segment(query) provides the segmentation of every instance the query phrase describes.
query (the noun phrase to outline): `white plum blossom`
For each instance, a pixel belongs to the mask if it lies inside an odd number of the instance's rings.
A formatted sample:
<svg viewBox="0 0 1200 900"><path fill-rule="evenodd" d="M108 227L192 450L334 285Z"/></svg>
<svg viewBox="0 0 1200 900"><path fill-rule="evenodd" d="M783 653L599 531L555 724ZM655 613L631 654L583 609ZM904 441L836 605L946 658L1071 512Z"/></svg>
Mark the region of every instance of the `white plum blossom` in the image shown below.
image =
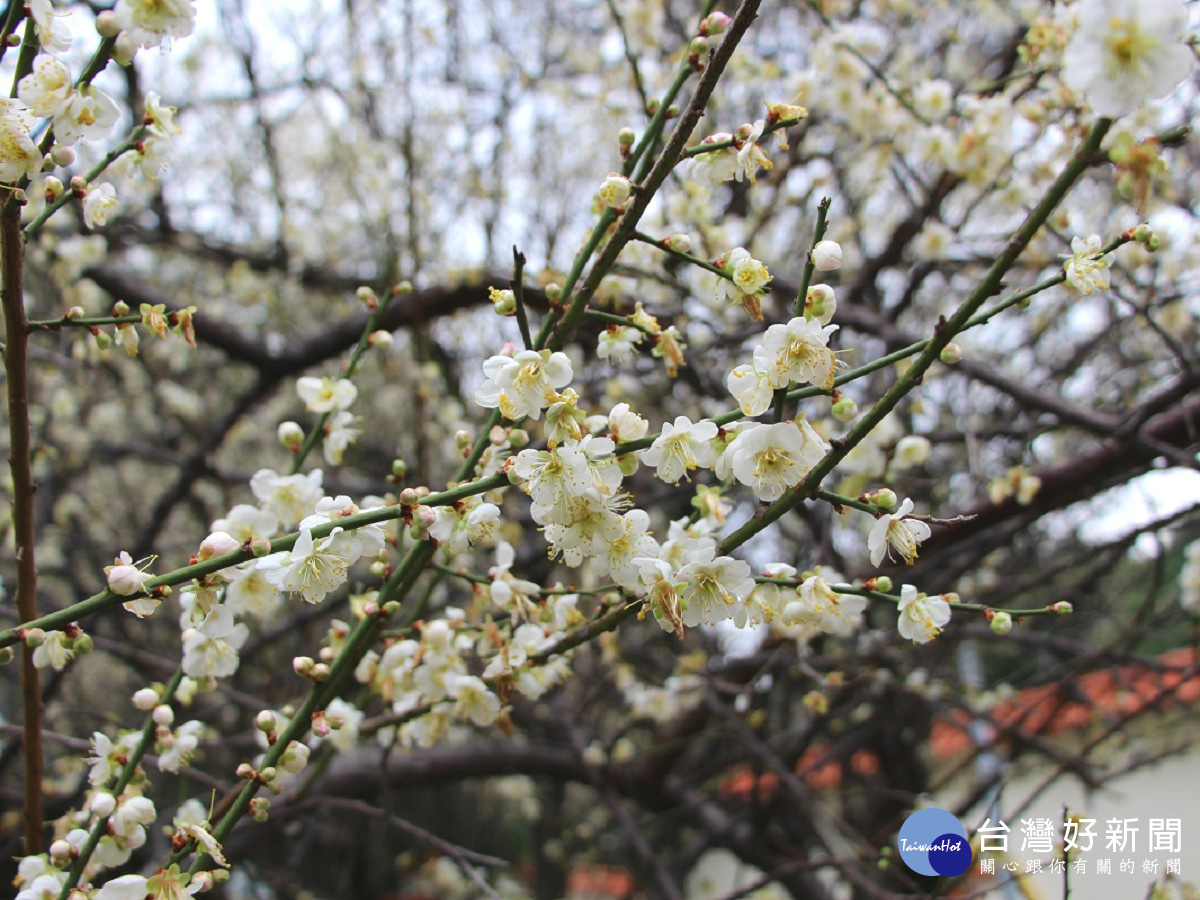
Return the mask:
<svg viewBox="0 0 1200 900"><path fill-rule="evenodd" d="M623 209L631 194L632 188L630 180L626 177L616 173L610 173L598 190L598 196L601 202L605 206L619 211Z"/></svg>
<svg viewBox="0 0 1200 900"><path fill-rule="evenodd" d="M682 610L682 622L691 628L702 623L712 625L730 618L737 624L745 625L744 600L755 587L750 566L746 562L726 556L716 557L716 548L708 548L694 554L691 561L678 571L678 592Z"/></svg>
<svg viewBox="0 0 1200 900"><path fill-rule="evenodd" d="M67 66L55 57L41 53L34 61L33 71L21 79L18 86L18 97L29 109L30 113L41 118L51 117L65 104L73 89L73 80Z"/></svg>
<svg viewBox="0 0 1200 900"><path fill-rule="evenodd" d="M46 631L42 644L34 649L32 656L33 665L38 668L44 668L49 667L56 671L62 671L75 654L73 647L69 645L69 639L65 632L56 630Z"/></svg>
<svg viewBox="0 0 1200 900"><path fill-rule="evenodd" d="M28 0L28 8L36 26L37 35L42 48L49 53L62 53L70 49L73 39L71 31L64 21L71 14L55 11L52 0Z"/></svg>
<svg viewBox="0 0 1200 900"><path fill-rule="evenodd" d="M172 38L186 37L192 33L196 11L193 0L118 0L114 10L118 27L127 34L135 45L147 48L158 47Z"/></svg>
<svg viewBox="0 0 1200 900"><path fill-rule="evenodd" d="M84 219L89 228L100 228L107 224L110 218L118 214L121 208L121 200L117 197L115 187L111 183L105 182L98 185L90 186L83 201L83 207ZM135 336L137 330L129 329Z"/></svg>
<svg viewBox="0 0 1200 900"><path fill-rule="evenodd" d="M666 482L675 484L689 472L697 468L710 468L716 462L716 453L710 442L717 436L718 428L712 421L701 421L694 423L686 416L677 416L673 423L665 423L660 434L641 456L642 463L656 468L656 476Z"/></svg>
<svg viewBox="0 0 1200 900"><path fill-rule="evenodd" d="M477 726L486 727L495 723L500 711L500 701L496 694L488 690L486 684L478 677L467 675L451 675L447 681L447 695L456 701L453 713L460 718L468 719Z"/></svg>
<svg viewBox="0 0 1200 900"><path fill-rule="evenodd" d="M765 120L761 119L748 126L744 125L738 130L737 137L742 142L736 153L736 162L735 177L737 181L747 180L752 184L756 184L756 175L761 168L768 171L773 168L773 164L759 143L765 127Z"/></svg>
<svg viewBox="0 0 1200 900"><path fill-rule="evenodd" d="M607 418L607 425L613 440L622 443L640 439L648 433L648 422L637 413L632 411L628 403L618 403L611 410Z"/></svg>
<svg viewBox="0 0 1200 900"><path fill-rule="evenodd" d="M801 481L822 458L830 446L820 438L804 418L798 421L755 425L740 432L726 452L732 455L730 462L732 471L739 482L751 488L759 499L767 501L776 500Z"/></svg>
<svg viewBox="0 0 1200 900"><path fill-rule="evenodd" d="M71 93L55 112L53 120L55 138L60 143L69 146L80 140L96 141L106 136L119 117L120 112L115 102L101 91L88 84Z"/></svg>
<svg viewBox="0 0 1200 900"><path fill-rule="evenodd" d="M903 585L901 591L901 599L898 605L899 618L897 628L900 636L916 643L927 643L938 635L951 618L951 610L947 602L939 596L930 597L918 592L914 585Z"/></svg>
<svg viewBox="0 0 1200 900"><path fill-rule="evenodd" d="M93 732L91 755L88 760L89 768L89 783L94 786L104 785L114 778L124 764L121 760L129 754L140 742L141 736L139 732L131 732L122 736L115 742L102 732Z"/></svg>
<svg viewBox="0 0 1200 900"><path fill-rule="evenodd" d="M490 596L493 603L497 608L510 612L519 619L529 619L537 609L536 600L540 592L540 587L535 583L514 577L510 571L511 567L515 560L515 550L507 541L498 541L496 548L496 565L489 569L488 574L491 579Z"/></svg>
<svg viewBox="0 0 1200 900"><path fill-rule="evenodd" d="M1194 55L1181 41L1187 28L1187 8L1182 0L1083 0L1076 8L1078 27L1064 51L1062 77L1067 86L1080 94L1098 115L1112 118L1130 113L1144 100L1165 97L1191 70Z"/></svg>
<svg viewBox="0 0 1200 900"><path fill-rule="evenodd" d="M905 518L912 512L914 505L911 498L906 498L896 512L881 516L874 524L868 538L868 547L872 564L878 568L886 554L890 560L892 550L895 550L906 563L911 565L918 553L918 544L929 538L932 532L929 525L918 520Z"/></svg>
<svg viewBox="0 0 1200 900"><path fill-rule="evenodd" d="M147 880L144 876L131 874L120 876L105 883L94 896L94 900L144 900L148 893Z"/></svg>
<svg viewBox="0 0 1200 900"><path fill-rule="evenodd" d="M755 321L762 321L761 304L761 293L773 279L765 265L760 261L752 257L746 249L738 246L725 255L723 269L729 278L719 278L717 282L716 297L718 303L728 301L744 308Z"/></svg>
<svg viewBox="0 0 1200 900"><path fill-rule="evenodd" d="M362 430L352 427L358 418L348 411L343 410L333 414L326 424L326 432L322 447L324 460L330 465L340 465L344 457L344 453L348 446L356 441Z"/></svg>
<svg viewBox="0 0 1200 900"><path fill-rule="evenodd" d="M0 183L15 183L23 177L33 177L41 168L42 156L30 135L31 123L28 109L19 101L0 98Z"/></svg>
<svg viewBox="0 0 1200 900"><path fill-rule="evenodd" d="M357 387L348 379L335 379L327 376L317 377L300 377L296 384L297 393L309 411L318 414L349 409L357 396Z"/></svg>
<svg viewBox="0 0 1200 900"><path fill-rule="evenodd" d="M578 496L570 498L564 514L556 510L556 517L552 520L547 514L549 508L532 507L534 519L543 523L544 536L551 546L551 556L561 556L566 564L573 567L580 565L585 557L595 557L606 551L607 547L623 535L625 527L620 511L627 505L627 497L622 495L604 496L593 488Z"/></svg>
<svg viewBox="0 0 1200 900"><path fill-rule="evenodd" d="M648 513L640 509L630 509L621 518L622 530L619 536L604 546L600 553L592 557L591 564L594 574L600 577L607 575L615 582L626 588L636 589L640 584L638 559L657 556L659 549L658 543L649 531L650 519Z"/></svg>
<svg viewBox="0 0 1200 900"><path fill-rule="evenodd" d="M490 542L500 515L500 509L493 504L480 502L477 496L452 505L437 507L435 523L429 528L429 535L440 544L447 546L452 553L462 553L467 551L471 545L479 541Z"/></svg>
<svg viewBox="0 0 1200 900"><path fill-rule="evenodd" d="M216 520L212 523L211 530L225 532L238 541L243 542L257 538L268 538L274 535L279 527L279 518L269 511L260 509L250 504L238 504L233 507L225 518Z"/></svg>
<svg viewBox="0 0 1200 900"><path fill-rule="evenodd" d="M1064 265L1067 282L1082 294L1089 295L1095 290L1108 290L1111 284L1111 274L1108 268L1108 260L1101 254L1102 246L1101 238L1097 233L1085 238L1078 236L1073 238L1071 243L1072 255L1061 257L1067 260Z"/></svg>
<svg viewBox="0 0 1200 900"><path fill-rule="evenodd" d="M737 152L732 145L733 134L725 132L719 132L705 138L699 146L722 143L728 146L694 155L687 166L689 174L694 180L716 184L731 180L740 175L744 177L744 170L740 164Z"/></svg>
<svg viewBox="0 0 1200 900"><path fill-rule="evenodd" d="M306 474L280 475L270 469L261 469L252 476L250 483L251 490L260 502L263 510L273 514L286 525L297 523L311 512L323 495L322 487L323 475L322 470L314 470Z"/></svg>
<svg viewBox="0 0 1200 900"><path fill-rule="evenodd" d="M486 408L498 408L503 416L512 422L527 417L538 420L542 410L555 400L557 391L569 384L574 374L568 357L561 352L523 350L512 356L496 355L489 358L483 365L486 381L476 390L475 399L478 404Z"/></svg>
<svg viewBox="0 0 1200 900"><path fill-rule="evenodd" d="M744 416L758 416L770 409L774 389L767 374L751 364L744 364L735 367L727 376L726 385L731 394L737 401Z"/></svg>
<svg viewBox="0 0 1200 900"><path fill-rule="evenodd" d="M597 356L602 359L608 360L615 364L624 364L632 358L636 347L645 337L644 333L636 327L611 324L599 335L597 349Z"/></svg>
<svg viewBox="0 0 1200 900"><path fill-rule="evenodd" d="M830 336L838 329L837 325L822 325L817 321L795 316L785 324L775 324L768 328L761 343L754 350L754 367L765 374L773 388L784 388L793 383L808 383L825 390L832 389L834 382L835 356L827 346Z"/></svg>
<svg viewBox="0 0 1200 900"><path fill-rule="evenodd" d="M246 625L235 622L232 610L221 604L209 611L200 626L187 629L183 634L183 655L182 668L185 674L194 678L210 676L217 678L227 677L235 673L240 662L238 651L249 635Z"/></svg>
<svg viewBox="0 0 1200 900"><path fill-rule="evenodd" d="M161 771L177 774L181 767L188 764L197 749L205 731L205 724L196 720L189 720L181 725L166 737L158 739L158 766Z"/></svg>
<svg viewBox="0 0 1200 900"><path fill-rule="evenodd" d="M357 532L348 532L339 527L323 538L314 539L311 526L303 527L291 551L269 555L259 561L258 566L265 574L268 581L280 590L300 594L307 603L319 603L331 592L338 589L348 579L348 570L362 554L361 537Z"/></svg>

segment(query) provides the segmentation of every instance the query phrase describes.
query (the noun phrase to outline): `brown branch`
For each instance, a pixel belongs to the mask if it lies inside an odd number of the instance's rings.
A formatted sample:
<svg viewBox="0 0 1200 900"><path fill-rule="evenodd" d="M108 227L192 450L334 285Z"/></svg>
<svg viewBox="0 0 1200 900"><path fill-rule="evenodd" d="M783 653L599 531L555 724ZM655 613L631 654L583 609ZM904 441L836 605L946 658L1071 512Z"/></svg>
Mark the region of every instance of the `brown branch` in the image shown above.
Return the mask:
<svg viewBox="0 0 1200 900"><path fill-rule="evenodd" d="M10 200L0 213L0 262L6 341L4 352L10 423L10 468L13 488L12 515L17 573L15 603L20 621L37 619L37 573L35 553L34 492L27 356L29 331L24 303L23 284L24 243L21 234L20 205ZM38 672L33 663L33 648L22 644L20 677L23 711L23 728L25 854L37 854L43 849L42 777L43 765L41 739L43 712Z"/></svg>

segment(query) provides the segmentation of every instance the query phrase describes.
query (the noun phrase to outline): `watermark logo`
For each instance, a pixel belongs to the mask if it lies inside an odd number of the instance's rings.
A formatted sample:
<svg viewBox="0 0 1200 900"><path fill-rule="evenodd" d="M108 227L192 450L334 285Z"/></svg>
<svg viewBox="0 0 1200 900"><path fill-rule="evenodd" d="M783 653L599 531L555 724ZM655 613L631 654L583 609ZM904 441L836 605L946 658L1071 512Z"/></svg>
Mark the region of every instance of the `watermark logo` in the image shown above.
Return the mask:
<svg viewBox="0 0 1200 900"><path fill-rule="evenodd" d="M916 812L909 816L899 832L898 847L903 862L913 871L930 876L942 875L951 877L961 875L971 866L972 852L965 828L953 815L943 809L927 808Z"/></svg>

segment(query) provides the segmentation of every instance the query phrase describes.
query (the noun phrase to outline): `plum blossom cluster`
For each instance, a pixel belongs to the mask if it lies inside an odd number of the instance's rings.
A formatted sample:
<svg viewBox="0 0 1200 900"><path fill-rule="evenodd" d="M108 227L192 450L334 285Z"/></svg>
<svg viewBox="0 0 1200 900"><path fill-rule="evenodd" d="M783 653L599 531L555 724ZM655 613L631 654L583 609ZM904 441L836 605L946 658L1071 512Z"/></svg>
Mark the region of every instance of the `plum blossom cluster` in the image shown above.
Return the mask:
<svg viewBox="0 0 1200 900"><path fill-rule="evenodd" d="M330 465L341 465L345 450L356 440L361 431L355 427L357 419L349 408L358 396L357 387L347 378L338 378L306 376L298 379L296 384L297 392L309 412L325 416L322 427L324 434L322 448L326 463ZM279 436L281 442L295 453L303 444L303 431L297 423L287 422L280 425Z"/></svg>
<svg viewBox="0 0 1200 900"><path fill-rule="evenodd" d="M108 95L90 83L78 81L60 55L70 50L74 41L68 21L72 15L44 1L29 3L29 11L42 46L28 73L17 84L14 98L0 103L0 181L15 185L28 180L26 219L39 215L47 202L58 200L68 189L82 200L83 218L90 228L103 228L120 210L122 204L112 181L89 184L83 176L69 174L76 159L75 144L106 140L119 118L119 107ZM128 64L139 47L155 47L172 37L190 35L196 10L191 0L149 3L144 0L120 0L113 9L99 14L96 25L101 34L115 38L114 57ZM147 92L139 142L129 144L134 166L153 179L166 167L171 151L171 139L181 131L174 121L175 108L164 105L156 92ZM45 156L31 137L38 128L38 120L45 120L54 140Z"/></svg>

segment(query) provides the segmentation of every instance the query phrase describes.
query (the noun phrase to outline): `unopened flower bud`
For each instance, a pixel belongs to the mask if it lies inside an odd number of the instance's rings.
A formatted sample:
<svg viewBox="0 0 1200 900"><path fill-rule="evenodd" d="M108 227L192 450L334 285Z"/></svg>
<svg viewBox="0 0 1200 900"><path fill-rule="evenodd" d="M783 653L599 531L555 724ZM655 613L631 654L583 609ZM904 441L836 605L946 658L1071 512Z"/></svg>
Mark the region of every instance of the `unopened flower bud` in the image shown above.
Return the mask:
<svg viewBox="0 0 1200 900"><path fill-rule="evenodd" d="M961 347L954 342L950 342L944 347L939 355L939 359L943 364L950 365L956 364L962 360L963 355Z"/></svg>
<svg viewBox="0 0 1200 900"><path fill-rule="evenodd" d="M95 815L101 817L106 817L112 814L116 807L116 801L114 796L110 793L106 791L98 791L92 798L89 804L89 810Z"/></svg>
<svg viewBox="0 0 1200 900"><path fill-rule="evenodd" d="M76 153L73 147L62 145L55 145L50 154L52 161L57 165L63 167L73 165L76 160Z"/></svg>
<svg viewBox="0 0 1200 900"><path fill-rule="evenodd" d="M822 325L828 325L832 319L837 309L836 295L832 287L824 283L820 283L807 288L803 313L806 319L819 321Z"/></svg>
<svg viewBox="0 0 1200 900"><path fill-rule="evenodd" d="M70 859L76 851L74 847L67 841L63 839L57 839L49 846L49 855L52 861L59 863Z"/></svg>
<svg viewBox="0 0 1200 900"><path fill-rule="evenodd" d="M392 333L389 331L381 329L371 333L368 338L369 345L380 350L385 350L389 349L393 346L394 340Z"/></svg>
<svg viewBox="0 0 1200 900"><path fill-rule="evenodd" d="M45 198L47 202L52 202L62 195L65 189L62 180L54 176L50 175L45 178L44 184L45 186Z"/></svg>
<svg viewBox="0 0 1200 900"><path fill-rule="evenodd" d="M634 144L636 137L634 130L629 127L622 127L618 133L618 142L619 146L626 148Z"/></svg>
<svg viewBox="0 0 1200 900"><path fill-rule="evenodd" d="M262 558L268 555L272 552L271 541L266 538L259 537L252 540L250 546L251 553L257 558Z"/></svg>
<svg viewBox="0 0 1200 900"><path fill-rule="evenodd" d="M397 458L393 460L391 467L391 475L397 481L402 480L406 477L408 469L407 463L402 458Z"/></svg>
<svg viewBox="0 0 1200 900"><path fill-rule="evenodd" d="M224 531L217 531L208 535L200 545L197 555L198 560L202 561L241 550L241 543Z"/></svg>
<svg viewBox="0 0 1200 900"><path fill-rule="evenodd" d="M305 656L297 656L292 660L293 669L296 674L303 677L309 675L315 665L315 661L311 657Z"/></svg>
<svg viewBox="0 0 1200 900"><path fill-rule="evenodd" d="M700 69L706 64L709 49L707 39L702 36L697 36L692 39L688 48L688 58L693 68Z"/></svg>
<svg viewBox="0 0 1200 900"><path fill-rule="evenodd" d="M895 463L903 468L910 468L924 464L929 460L932 449L931 443L926 437L918 435L908 435L901 438L896 444L894 457Z"/></svg>
<svg viewBox="0 0 1200 900"><path fill-rule="evenodd" d="M274 781L278 775L276 767L270 766L264 768L258 773L261 780L268 783Z"/></svg>
<svg viewBox="0 0 1200 900"><path fill-rule="evenodd" d="M262 710L255 716L255 725L258 730L267 733L276 729L277 723L274 713L270 710Z"/></svg>
<svg viewBox="0 0 1200 900"><path fill-rule="evenodd" d="M174 713L170 706L166 704L160 704L154 708L151 717L156 724L162 726L168 726L172 724L174 720Z"/></svg>
<svg viewBox="0 0 1200 900"><path fill-rule="evenodd" d="M65 316L66 319L73 321L84 318L86 314L86 312L82 306L72 306L66 311Z"/></svg>
<svg viewBox="0 0 1200 900"><path fill-rule="evenodd" d="M329 677L330 672L330 668L325 662L320 662L314 664L308 674L311 679L318 682L323 681Z"/></svg>
<svg viewBox="0 0 1200 900"><path fill-rule="evenodd" d="M665 239L664 243L667 248L678 253L689 253L692 248L692 242L690 236L685 233L677 233L671 235Z"/></svg>
<svg viewBox="0 0 1200 900"><path fill-rule="evenodd" d="M653 115L657 112L661 105L661 100L656 97L647 98L646 105L646 111L649 115Z"/></svg>
<svg viewBox="0 0 1200 900"><path fill-rule="evenodd" d="M134 595L143 591L145 582L150 577L131 565L114 565L107 574L107 581L108 587L113 593L124 596Z"/></svg>
<svg viewBox="0 0 1200 900"><path fill-rule="evenodd" d="M190 894L194 890L195 894L205 893L213 889L216 883L213 872L207 870L198 872L190 877L187 890Z"/></svg>
<svg viewBox="0 0 1200 900"><path fill-rule="evenodd" d="M102 331L97 331L94 336L97 346L100 350L106 350L111 347L113 340L112 336L106 332Z"/></svg>
<svg viewBox="0 0 1200 900"><path fill-rule="evenodd" d="M507 430L502 426L496 425L489 431L488 440L493 446L500 447L504 446L508 441L508 437Z"/></svg>
<svg viewBox="0 0 1200 900"><path fill-rule="evenodd" d="M732 19L727 14L717 11L708 15L700 24L699 30L701 35L710 36L720 35L726 31Z"/></svg>
<svg viewBox="0 0 1200 900"><path fill-rule="evenodd" d="M400 493L398 498L401 505L406 506L412 506L417 504L420 498L418 492L412 488L405 488Z"/></svg>
<svg viewBox="0 0 1200 900"><path fill-rule="evenodd" d="M462 450L471 447L473 443L473 436L469 430L461 429L455 432L455 444L458 449Z"/></svg>
<svg viewBox="0 0 1200 900"><path fill-rule="evenodd" d="M865 496L867 501L882 509L891 509L895 507L898 500L897 496L894 491L889 488L881 488Z"/></svg>
<svg viewBox="0 0 1200 900"><path fill-rule="evenodd" d="M551 304L557 303L563 299L563 292L561 286L554 282L545 285L544 292L547 299Z"/></svg>
<svg viewBox="0 0 1200 900"><path fill-rule="evenodd" d="M257 822L262 823L268 821L270 803L269 798L260 796L252 798L249 804L249 814L252 819Z"/></svg>
<svg viewBox="0 0 1200 900"><path fill-rule="evenodd" d="M851 421L860 413L856 402L851 398L844 395L833 403L831 410L831 414L835 420L845 423Z"/></svg>
<svg viewBox="0 0 1200 900"><path fill-rule="evenodd" d="M1073 612L1073 604L1066 601L1058 601L1049 607L1050 611L1058 615L1071 615Z"/></svg>
<svg viewBox="0 0 1200 900"><path fill-rule="evenodd" d="M94 648L94 639L88 634L84 633L74 638L72 648L76 655L85 655L91 652Z"/></svg>
<svg viewBox="0 0 1200 900"><path fill-rule="evenodd" d="M840 269L842 265L843 255L842 249L837 242L829 240L822 240L815 245L811 252L811 258L816 271L830 271Z"/></svg>
<svg viewBox="0 0 1200 900"><path fill-rule="evenodd" d="M160 697L158 691L148 687L136 691L132 698L133 705L139 710L144 712L148 712L155 708L159 703Z"/></svg>
<svg viewBox="0 0 1200 900"><path fill-rule="evenodd" d="M327 737L331 731L331 725L324 712L313 713L311 721L311 729L313 734L322 738Z"/></svg>
<svg viewBox="0 0 1200 900"><path fill-rule="evenodd" d="M75 175L70 180L69 184L71 189L74 194L82 198L87 194L88 185L86 179L80 175Z"/></svg>
<svg viewBox="0 0 1200 900"><path fill-rule="evenodd" d="M489 290L489 298L493 304L494 309L497 314L503 316L515 316L517 309L516 299L513 291L509 289L498 289L492 286Z"/></svg>
<svg viewBox="0 0 1200 900"><path fill-rule="evenodd" d="M993 633L1002 636L1009 634L1013 628L1013 621L1012 616L1007 612L999 611L993 613L990 619L989 626Z"/></svg>
<svg viewBox="0 0 1200 900"><path fill-rule="evenodd" d="M360 286L356 291L356 297L359 302L364 304L368 310L376 310L379 305L379 300L374 290L368 286Z"/></svg>
<svg viewBox="0 0 1200 900"><path fill-rule="evenodd" d="M6 665L12 662L15 657L15 654L12 647L4 647L0 649L0 666Z"/></svg>
<svg viewBox="0 0 1200 900"><path fill-rule="evenodd" d="M42 628L35 627L24 629L21 633L21 637L27 647L34 648L42 646L45 642L46 638L46 633Z"/></svg>
<svg viewBox="0 0 1200 900"><path fill-rule="evenodd" d="M412 294L414 289L411 281L403 280L392 287L391 292L393 296L400 297L406 296Z"/></svg>
<svg viewBox="0 0 1200 900"><path fill-rule="evenodd" d="M95 26L99 35L104 38L108 38L115 37L120 31L120 27L117 21L116 14L111 10L106 10L99 13L95 19Z"/></svg>
<svg viewBox="0 0 1200 900"><path fill-rule="evenodd" d="M238 765L235 771L235 776L241 780L249 780L255 777L256 773L253 767L248 763L243 762Z"/></svg>
<svg viewBox="0 0 1200 900"><path fill-rule="evenodd" d="M414 523L419 525L423 529L428 529L435 523L437 518L436 512L433 508L422 505L418 506L414 514Z"/></svg>
<svg viewBox="0 0 1200 900"><path fill-rule="evenodd" d="M280 423L277 428L277 438L280 444L294 453L299 451L303 444L305 436L303 428L297 422L288 420Z"/></svg>
<svg viewBox="0 0 1200 900"><path fill-rule="evenodd" d="M884 593L890 593L893 589L893 583L890 577L886 576L879 576L874 579L875 583L874 590Z"/></svg>
<svg viewBox="0 0 1200 900"><path fill-rule="evenodd" d="M508 440L511 447L516 448L524 447L530 442L530 438L529 434L526 430L518 428L511 428L508 433Z"/></svg>

